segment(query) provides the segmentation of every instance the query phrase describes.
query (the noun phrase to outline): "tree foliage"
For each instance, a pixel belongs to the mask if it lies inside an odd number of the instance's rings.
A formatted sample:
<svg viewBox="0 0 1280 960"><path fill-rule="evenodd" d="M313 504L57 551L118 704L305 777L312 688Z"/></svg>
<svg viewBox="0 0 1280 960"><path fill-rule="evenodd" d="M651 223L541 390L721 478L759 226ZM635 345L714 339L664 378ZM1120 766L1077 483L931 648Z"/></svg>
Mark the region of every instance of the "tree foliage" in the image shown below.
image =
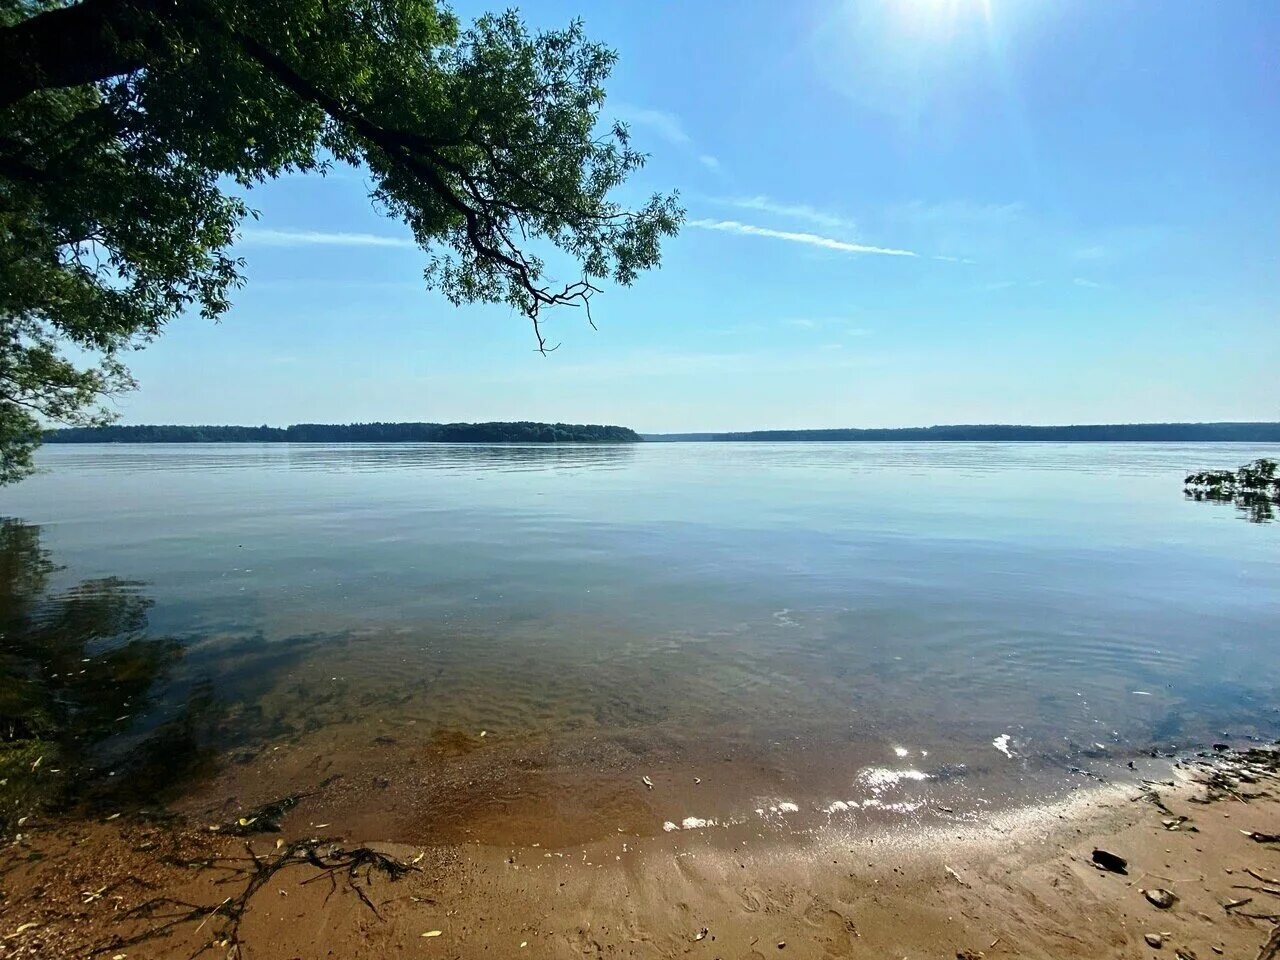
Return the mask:
<svg viewBox="0 0 1280 960"><path fill-rule="evenodd" d="M1184 481L1184 493L1192 500L1233 504L1250 522L1263 523L1274 520L1275 508L1280 506L1280 462L1272 459L1259 458L1234 470L1214 470L1189 474Z"/></svg>
<svg viewBox="0 0 1280 960"><path fill-rule="evenodd" d="M468 28L432 0L0 0L0 482L28 473L41 420L93 426L112 419L104 399L133 385L120 357L158 335L167 322L190 311L215 319L227 310L244 266L230 251L241 222L251 213L240 193L284 173L321 172L333 163L357 165L371 176L373 198L383 211L407 224L429 256L425 281L455 302L508 303L532 321L538 350L550 350L539 321L546 307L577 306L586 311L604 279L625 285L659 262L661 238L675 233L684 214L673 195L655 195L633 210L610 198L645 160L631 145L625 125L603 123L604 84L616 59L612 51L587 39L581 25L532 34L515 13L483 16ZM570 282L553 282L547 256L575 263Z"/></svg>

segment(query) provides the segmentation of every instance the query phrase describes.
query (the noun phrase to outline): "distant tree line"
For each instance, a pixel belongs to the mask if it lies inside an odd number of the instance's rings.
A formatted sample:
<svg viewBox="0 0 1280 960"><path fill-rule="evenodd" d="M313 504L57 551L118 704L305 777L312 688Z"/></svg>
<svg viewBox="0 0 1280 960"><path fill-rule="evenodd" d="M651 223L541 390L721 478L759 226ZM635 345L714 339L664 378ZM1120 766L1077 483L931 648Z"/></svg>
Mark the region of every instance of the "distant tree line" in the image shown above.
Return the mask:
<svg viewBox="0 0 1280 960"><path fill-rule="evenodd" d="M1179 423L1046 426L1006 425L958 425L900 428L785 430L715 433L698 433L645 435L644 439L652 441L1064 441L1091 442L1121 441L1138 442L1280 442L1280 422L1219 422L1215 423Z"/></svg>
<svg viewBox="0 0 1280 960"><path fill-rule="evenodd" d="M566 442L593 443L623 443L640 441L641 437L631 428L610 425L521 422L460 423L421 423L296 424L286 427L157 425L74 427L47 431L44 436L45 443L198 443L221 442L365 442L545 443Z"/></svg>

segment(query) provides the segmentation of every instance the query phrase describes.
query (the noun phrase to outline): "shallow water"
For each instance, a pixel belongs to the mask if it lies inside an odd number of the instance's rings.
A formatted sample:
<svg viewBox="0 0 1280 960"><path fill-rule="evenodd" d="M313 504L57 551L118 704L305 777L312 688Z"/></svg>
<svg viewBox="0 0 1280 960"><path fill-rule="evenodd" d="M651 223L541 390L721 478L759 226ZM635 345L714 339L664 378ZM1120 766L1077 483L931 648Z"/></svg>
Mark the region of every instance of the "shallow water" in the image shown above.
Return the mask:
<svg viewBox="0 0 1280 960"><path fill-rule="evenodd" d="M551 794L573 793L576 770L593 777L588 804L658 826L670 815L788 815L790 806L843 813L840 803L912 810L912 799L944 782L981 795L1052 790L1094 763L1231 736L1274 737L1280 725L1280 658L1274 655L1280 606L1280 528L1247 522L1229 505L1188 502L1180 482L1188 470L1232 466L1276 451L1240 445L789 443L597 446L305 445L48 446L40 454L45 473L0 494L0 514L11 517L0 552L0 602L8 677L0 715L53 709L65 749L99 770L149 757L148 776L131 778L142 797L213 776L267 744L310 737L330 756L366 755L369 743L432 743L441 763L468 763L481 745L500 763L552 770L519 815L536 820ZM684 811L688 798L622 811L642 769L708 780L706 809Z"/></svg>

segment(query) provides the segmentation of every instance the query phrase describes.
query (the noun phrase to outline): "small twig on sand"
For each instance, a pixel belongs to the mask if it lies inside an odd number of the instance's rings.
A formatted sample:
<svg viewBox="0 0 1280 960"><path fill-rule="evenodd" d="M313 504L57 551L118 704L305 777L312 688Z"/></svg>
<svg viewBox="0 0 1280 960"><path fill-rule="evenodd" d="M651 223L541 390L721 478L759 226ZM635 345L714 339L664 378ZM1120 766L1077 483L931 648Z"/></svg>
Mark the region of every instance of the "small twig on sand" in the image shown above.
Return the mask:
<svg viewBox="0 0 1280 960"><path fill-rule="evenodd" d="M1280 897L1280 888L1263 886L1236 884L1231 886L1233 888L1265 893L1271 895Z"/></svg>

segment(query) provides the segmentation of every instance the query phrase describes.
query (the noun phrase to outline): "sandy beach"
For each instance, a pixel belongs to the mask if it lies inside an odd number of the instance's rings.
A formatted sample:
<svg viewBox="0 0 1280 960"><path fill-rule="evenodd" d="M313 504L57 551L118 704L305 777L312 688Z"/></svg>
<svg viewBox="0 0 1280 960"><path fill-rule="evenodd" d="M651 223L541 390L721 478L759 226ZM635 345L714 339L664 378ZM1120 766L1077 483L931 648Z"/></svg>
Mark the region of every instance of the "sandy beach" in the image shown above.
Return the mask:
<svg viewBox="0 0 1280 960"><path fill-rule="evenodd" d="M200 824L191 817L126 813L106 819L30 819L5 847L0 956L156 958L197 955L274 960L320 957L799 957L1256 958L1270 960L1280 943L1280 804L1275 751L1252 749L1167 763L1167 778L1138 777L1081 791L1060 802L1011 808L976 822L893 828L837 825L786 835L750 825L718 830L690 828L645 836L627 832L567 845L459 842L421 846L389 842L368 819L357 836L316 819L307 799L286 810L251 812L219 824ZM1126 860L1124 874L1097 866L1093 851L1104 850Z"/></svg>

